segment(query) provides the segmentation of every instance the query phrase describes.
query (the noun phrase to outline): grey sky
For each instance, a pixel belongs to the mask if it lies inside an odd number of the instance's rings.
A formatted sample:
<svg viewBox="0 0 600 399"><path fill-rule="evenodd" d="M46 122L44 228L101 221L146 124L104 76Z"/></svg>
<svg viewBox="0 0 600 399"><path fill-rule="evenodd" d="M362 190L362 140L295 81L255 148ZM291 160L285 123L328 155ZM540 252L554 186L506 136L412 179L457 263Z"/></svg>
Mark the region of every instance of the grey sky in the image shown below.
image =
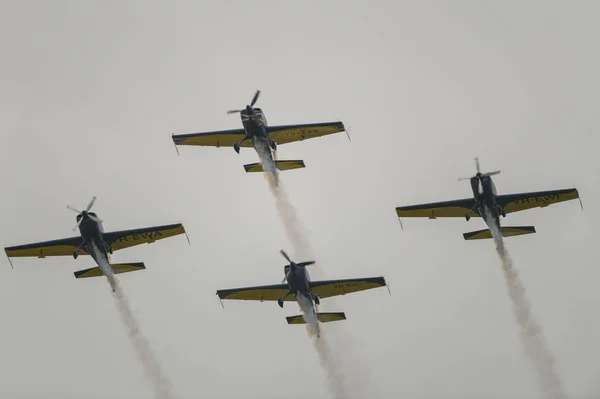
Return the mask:
<svg viewBox="0 0 600 399"><path fill-rule="evenodd" d="M349 295L322 309L346 312L348 320L326 326L350 385L373 398L537 398L538 393L531 369L522 355L500 266L491 241L464 242L461 233L484 228L481 220L405 220L401 231L393 207L470 196L468 183L455 180L474 173L473 158L479 155L483 170L502 169L494 181L502 194L578 186L586 211L575 201L507 216L504 225L536 225L537 234L506 240L572 399L599 395L597 341L599 335L597 230L600 163L594 160L600 140L596 130L600 61L597 49L599 3L590 1L321 2L63 1L5 1L0 4L0 172L5 194L0 211L0 242L5 246L72 236L76 216L64 206L83 207L96 194L96 210L108 231L182 221L193 244L179 237L114 253L114 261L144 261L148 270L119 278L158 357L182 398L327 398L323 375L305 330L284 321L298 309L269 303L228 302L222 310L215 289L280 282L284 263L277 250L290 247L263 176L245 173L241 165L258 160L252 150L181 148L177 157L170 134L241 127L239 117L226 115L225 110L246 105L257 88L263 90L259 103L271 125L341 119L351 129L352 143L343 134L279 147L280 159L305 159L307 168L281 174L327 279L385 275L391 283L392 297L383 289ZM127 339L105 279L74 280L72 271L94 266L90 258L18 259L0 269L1 398L147 397L150 391Z"/></svg>

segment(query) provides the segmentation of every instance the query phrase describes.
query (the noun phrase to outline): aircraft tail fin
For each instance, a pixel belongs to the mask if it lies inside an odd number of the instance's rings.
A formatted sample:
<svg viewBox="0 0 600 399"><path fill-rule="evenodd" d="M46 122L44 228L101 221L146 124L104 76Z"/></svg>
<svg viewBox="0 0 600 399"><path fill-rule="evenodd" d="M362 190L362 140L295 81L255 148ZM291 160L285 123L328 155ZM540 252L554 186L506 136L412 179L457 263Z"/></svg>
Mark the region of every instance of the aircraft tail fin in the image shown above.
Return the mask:
<svg viewBox="0 0 600 399"><path fill-rule="evenodd" d="M346 318L345 313L341 312L333 312L329 313L317 313L318 320L322 323L336 321L345 320ZM288 324L306 324L306 323L302 315L297 315L295 316L290 316L286 317Z"/></svg>
<svg viewBox="0 0 600 399"><path fill-rule="evenodd" d="M300 168L304 168L305 164L303 160L278 160L274 161L276 168L282 171L287 170ZM251 164L244 165L244 169L248 172L263 172L262 163L253 163Z"/></svg>
<svg viewBox="0 0 600 399"><path fill-rule="evenodd" d="M535 233L536 231L534 226L519 226L511 227L507 226L505 227L501 227L502 236L507 237L516 236ZM485 229L466 233L463 234L465 240L489 239L493 237L489 229Z"/></svg>
<svg viewBox="0 0 600 399"><path fill-rule="evenodd" d="M143 262L131 262L133 263L113 264L111 266L113 270L114 274L118 274L130 272L145 269L145 266ZM98 277L104 275L99 266L92 268L81 270L74 272L75 278L79 279L80 278Z"/></svg>

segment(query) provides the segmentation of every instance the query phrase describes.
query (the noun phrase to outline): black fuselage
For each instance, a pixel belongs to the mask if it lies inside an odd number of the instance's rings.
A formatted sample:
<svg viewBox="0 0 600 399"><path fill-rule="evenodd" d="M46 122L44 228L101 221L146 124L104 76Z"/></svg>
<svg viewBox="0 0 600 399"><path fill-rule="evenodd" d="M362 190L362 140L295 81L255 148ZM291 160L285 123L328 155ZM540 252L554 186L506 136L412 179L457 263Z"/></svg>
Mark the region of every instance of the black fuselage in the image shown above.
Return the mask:
<svg viewBox="0 0 600 399"><path fill-rule="evenodd" d="M269 138L268 133L268 125L264 114L260 108L253 108L248 107L240 113L242 122L247 136L252 139L259 138L264 138L267 142Z"/></svg>
<svg viewBox="0 0 600 399"><path fill-rule="evenodd" d="M497 191L491 177L486 176L472 178L470 181L473 193L476 203L477 211L489 226L488 219L491 219L498 229L500 229L500 216L503 212L496 202Z"/></svg>
<svg viewBox="0 0 600 399"><path fill-rule="evenodd" d="M79 228L82 239L81 249L85 249L86 251L95 261L101 268L105 265L109 265L108 253L112 252L110 247L104 239L104 233L102 224L86 215L80 215L77 216L77 221L83 218L83 219L79 225ZM90 212L90 215L96 217L96 214Z"/></svg>
<svg viewBox="0 0 600 399"><path fill-rule="evenodd" d="M308 272L305 267L293 267L287 278L287 282L289 287L290 293L297 297L298 292L307 298L308 298L312 301L314 299L314 295L311 290L310 277ZM290 269L290 265L286 265L284 268L284 273L287 275Z"/></svg>
<svg viewBox="0 0 600 399"><path fill-rule="evenodd" d="M271 149L276 150L276 143L269 136L268 129L268 125L264 114L260 108L252 108L248 105L245 110L240 113L242 121L246 134L245 140L250 140L257 153L263 162L263 169L266 171L271 170L277 182L277 176L273 156Z"/></svg>

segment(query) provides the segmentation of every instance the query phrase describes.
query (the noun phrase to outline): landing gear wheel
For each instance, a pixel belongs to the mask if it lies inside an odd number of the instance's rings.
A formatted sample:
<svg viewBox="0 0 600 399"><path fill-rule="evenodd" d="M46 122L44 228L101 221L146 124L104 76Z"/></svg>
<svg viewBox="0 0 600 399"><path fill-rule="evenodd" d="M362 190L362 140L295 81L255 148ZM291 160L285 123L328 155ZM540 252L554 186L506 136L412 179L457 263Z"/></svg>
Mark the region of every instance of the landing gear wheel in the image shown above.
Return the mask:
<svg viewBox="0 0 600 399"><path fill-rule="evenodd" d="M283 308L283 304L284 302L282 298L280 297L278 297L277 300L278 305L282 308Z"/></svg>
<svg viewBox="0 0 600 399"><path fill-rule="evenodd" d="M239 143L235 142L234 141L233 147L237 154L238 153L239 155L240 151L240 147Z"/></svg>
<svg viewBox="0 0 600 399"><path fill-rule="evenodd" d="M465 217L466 221L469 221L471 217L470 214L467 214Z"/></svg>
<svg viewBox="0 0 600 399"><path fill-rule="evenodd" d="M78 255L77 251L76 251L72 253L74 254L73 255L74 259L77 259Z"/></svg>
<svg viewBox="0 0 600 399"><path fill-rule="evenodd" d="M269 143L271 148L275 151L276 151L277 147L277 145L274 139L271 139L270 143Z"/></svg>
<svg viewBox="0 0 600 399"><path fill-rule="evenodd" d="M320 300L319 296L315 295L314 300L316 305L320 305Z"/></svg>

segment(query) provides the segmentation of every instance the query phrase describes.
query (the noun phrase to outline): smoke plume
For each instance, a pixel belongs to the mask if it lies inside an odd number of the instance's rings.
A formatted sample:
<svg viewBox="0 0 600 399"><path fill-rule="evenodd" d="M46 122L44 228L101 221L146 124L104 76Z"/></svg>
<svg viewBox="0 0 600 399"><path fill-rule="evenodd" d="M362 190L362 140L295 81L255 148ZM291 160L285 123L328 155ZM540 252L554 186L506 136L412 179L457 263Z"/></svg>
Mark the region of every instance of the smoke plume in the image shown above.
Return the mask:
<svg viewBox="0 0 600 399"><path fill-rule="evenodd" d="M512 302L513 312L519 328L519 338L525 355L532 365L537 376L538 383L545 398L554 399L568 399L560 377L556 368L556 363L552 353L545 341L542 329L534 317L524 286L520 279L517 271L513 266L512 260L504 244L502 235L493 221L488 219L488 224L495 242L498 255L501 261L502 269L507 285L509 296Z"/></svg>
<svg viewBox="0 0 600 399"><path fill-rule="evenodd" d="M159 361L154 354L148 341L143 334L139 325L132 311L127 297L121 287L116 277L112 272L110 265L101 263L100 266L106 275L115 297L117 306L121 319L128 331L128 336L135 351L137 357L143 367L146 374L152 384L153 390L154 398L159 399L166 399L173 398L172 389L172 385L163 372ZM97 259L103 259L100 255ZM93 250L98 251L95 247Z"/></svg>
<svg viewBox="0 0 600 399"><path fill-rule="evenodd" d="M291 203L280 178L276 179L274 175L279 173L276 168L273 173L269 172L263 173L274 197L277 211L282 221L287 235L293 246L295 256L300 257L314 259L314 255L309 243L304 227L298 218L296 210ZM335 355L327 340L326 334L321 329L319 338L316 337L315 325L319 326L314 314L308 307L300 306L304 318L307 323L307 333L311 339L321 366L325 374L328 389L334 399L346 399L350 397L344 383L344 379L339 360ZM312 266L311 272L314 271L317 278L322 278L322 273L316 264ZM259 153L263 166L267 158ZM303 298L299 296L298 300L301 302Z"/></svg>

